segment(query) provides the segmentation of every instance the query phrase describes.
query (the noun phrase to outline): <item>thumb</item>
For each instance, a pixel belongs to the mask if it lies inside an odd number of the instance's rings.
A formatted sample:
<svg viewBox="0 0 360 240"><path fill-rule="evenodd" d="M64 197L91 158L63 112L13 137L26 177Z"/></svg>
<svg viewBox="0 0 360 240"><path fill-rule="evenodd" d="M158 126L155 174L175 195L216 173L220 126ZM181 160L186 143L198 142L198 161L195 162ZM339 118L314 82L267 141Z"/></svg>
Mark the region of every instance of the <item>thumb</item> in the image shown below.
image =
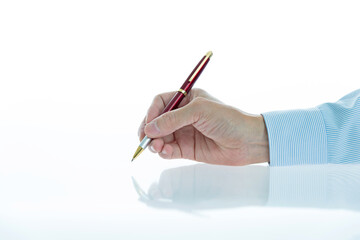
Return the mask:
<svg viewBox="0 0 360 240"><path fill-rule="evenodd" d="M178 109L164 113L153 120L145 126L144 131L147 136L151 138L157 138L166 136L185 126L190 125L198 121L200 115L198 109L202 109L191 103Z"/></svg>

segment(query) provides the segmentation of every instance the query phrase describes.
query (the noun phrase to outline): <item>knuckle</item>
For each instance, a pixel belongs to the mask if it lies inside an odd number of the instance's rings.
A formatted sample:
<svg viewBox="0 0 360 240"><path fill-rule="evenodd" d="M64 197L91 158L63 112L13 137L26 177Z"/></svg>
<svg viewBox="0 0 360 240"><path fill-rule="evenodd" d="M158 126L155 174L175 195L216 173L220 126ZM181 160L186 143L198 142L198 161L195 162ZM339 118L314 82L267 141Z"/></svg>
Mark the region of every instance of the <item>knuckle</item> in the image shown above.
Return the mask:
<svg viewBox="0 0 360 240"><path fill-rule="evenodd" d="M161 94L157 94L154 98L153 101L153 105L157 105L162 102L162 98Z"/></svg>
<svg viewBox="0 0 360 240"><path fill-rule="evenodd" d="M205 94L207 93L203 90L199 88L193 88L189 93L190 98L193 99L194 99L198 97L207 95Z"/></svg>
<svg viewBox="0 0 360 240"><path fill-rule="evenodd" d="M194 90L197 96L202 96L206 95L206 91L202 89L198 88L194 88L196 89L193 89L193 92Z"/></svg>
<svg viewBox="0 0 360 240"><path fill-rule="evenodd" d="M202 97L197 97L193 100L192 104L196 107L202 107L207 104L208 100L206 98Z"/></svg>

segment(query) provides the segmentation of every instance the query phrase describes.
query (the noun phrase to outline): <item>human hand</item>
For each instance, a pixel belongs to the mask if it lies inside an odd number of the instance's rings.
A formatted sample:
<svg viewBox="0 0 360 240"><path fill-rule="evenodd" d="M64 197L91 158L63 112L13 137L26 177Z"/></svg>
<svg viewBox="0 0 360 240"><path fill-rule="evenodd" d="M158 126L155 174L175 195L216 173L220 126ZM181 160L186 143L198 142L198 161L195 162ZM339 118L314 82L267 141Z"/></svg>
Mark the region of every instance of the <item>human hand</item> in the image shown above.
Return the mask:
<svg viewBox="0 0 360 240"><path fill-rule="evenodd" d="M245 165L254 163L269 162L269 149L267 132L262 115L251 115L243 112L235 108L223 104L219 101L200 89L193 89L183 100L180 104L178 109L160 115L162 111L173 96L174 92L165 93L156 96L151 105L145 118L139 128L139 136L141 140L146 135L153 139L150 145L150 151L159 153L160 156L167 159L183 158L212 164L231 165Z"/></svg>

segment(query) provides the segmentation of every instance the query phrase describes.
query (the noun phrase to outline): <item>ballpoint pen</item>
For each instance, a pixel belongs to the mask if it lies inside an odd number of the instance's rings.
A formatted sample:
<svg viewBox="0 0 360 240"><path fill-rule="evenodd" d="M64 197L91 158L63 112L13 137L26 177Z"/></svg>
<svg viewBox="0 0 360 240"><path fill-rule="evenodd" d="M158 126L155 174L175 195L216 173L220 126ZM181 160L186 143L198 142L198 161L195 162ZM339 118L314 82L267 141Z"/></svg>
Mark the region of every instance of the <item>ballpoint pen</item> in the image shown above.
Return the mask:
<svg viewBox="0 0 360 240"><path fill-rule="evenodd" d="M210 51L206 53L206 54L200 61L190 74L183 84L170 101L166 106L160 115L171 110L176 109L182 100L189 92L198 78L199 77L209 61L213 53ZM133 156L132 161L142 153L150 143L152 139L146 136L145 136L140 143L140 144L135 152Z"/></svg>

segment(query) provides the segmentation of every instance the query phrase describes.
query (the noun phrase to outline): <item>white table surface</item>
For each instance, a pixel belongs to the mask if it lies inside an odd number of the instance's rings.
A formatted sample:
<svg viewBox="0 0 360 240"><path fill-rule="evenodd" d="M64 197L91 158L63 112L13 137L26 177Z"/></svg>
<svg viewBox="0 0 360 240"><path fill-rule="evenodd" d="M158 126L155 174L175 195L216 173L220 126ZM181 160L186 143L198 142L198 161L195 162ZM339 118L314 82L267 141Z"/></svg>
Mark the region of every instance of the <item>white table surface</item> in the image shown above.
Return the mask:
<svg viewBox="0 0 360 240"><path fill-rule="evenodd" d="M147 150L131 164L131 157L138 143L135 132L115 123L110 116L117 118L121 106L111 105L86 105L54 104L53 109L47 108L47 104L34 104L22 103L3 111L4 117L0 129L0 239L7 239L242 239L360 239L360 165L335 165L269 168L266 164L241 167L229 167L200 164L184 160L163 160ZM65 124L67 113L81 112L71 124ZM109 117L94 121L92 115L99 112ZM22 118L19 109L29 109L27 121ZM31 118L45 118L47 122L38 124L39 119L31 123ZM82 127L77 126L76 122L83 123Z"/></svg>

